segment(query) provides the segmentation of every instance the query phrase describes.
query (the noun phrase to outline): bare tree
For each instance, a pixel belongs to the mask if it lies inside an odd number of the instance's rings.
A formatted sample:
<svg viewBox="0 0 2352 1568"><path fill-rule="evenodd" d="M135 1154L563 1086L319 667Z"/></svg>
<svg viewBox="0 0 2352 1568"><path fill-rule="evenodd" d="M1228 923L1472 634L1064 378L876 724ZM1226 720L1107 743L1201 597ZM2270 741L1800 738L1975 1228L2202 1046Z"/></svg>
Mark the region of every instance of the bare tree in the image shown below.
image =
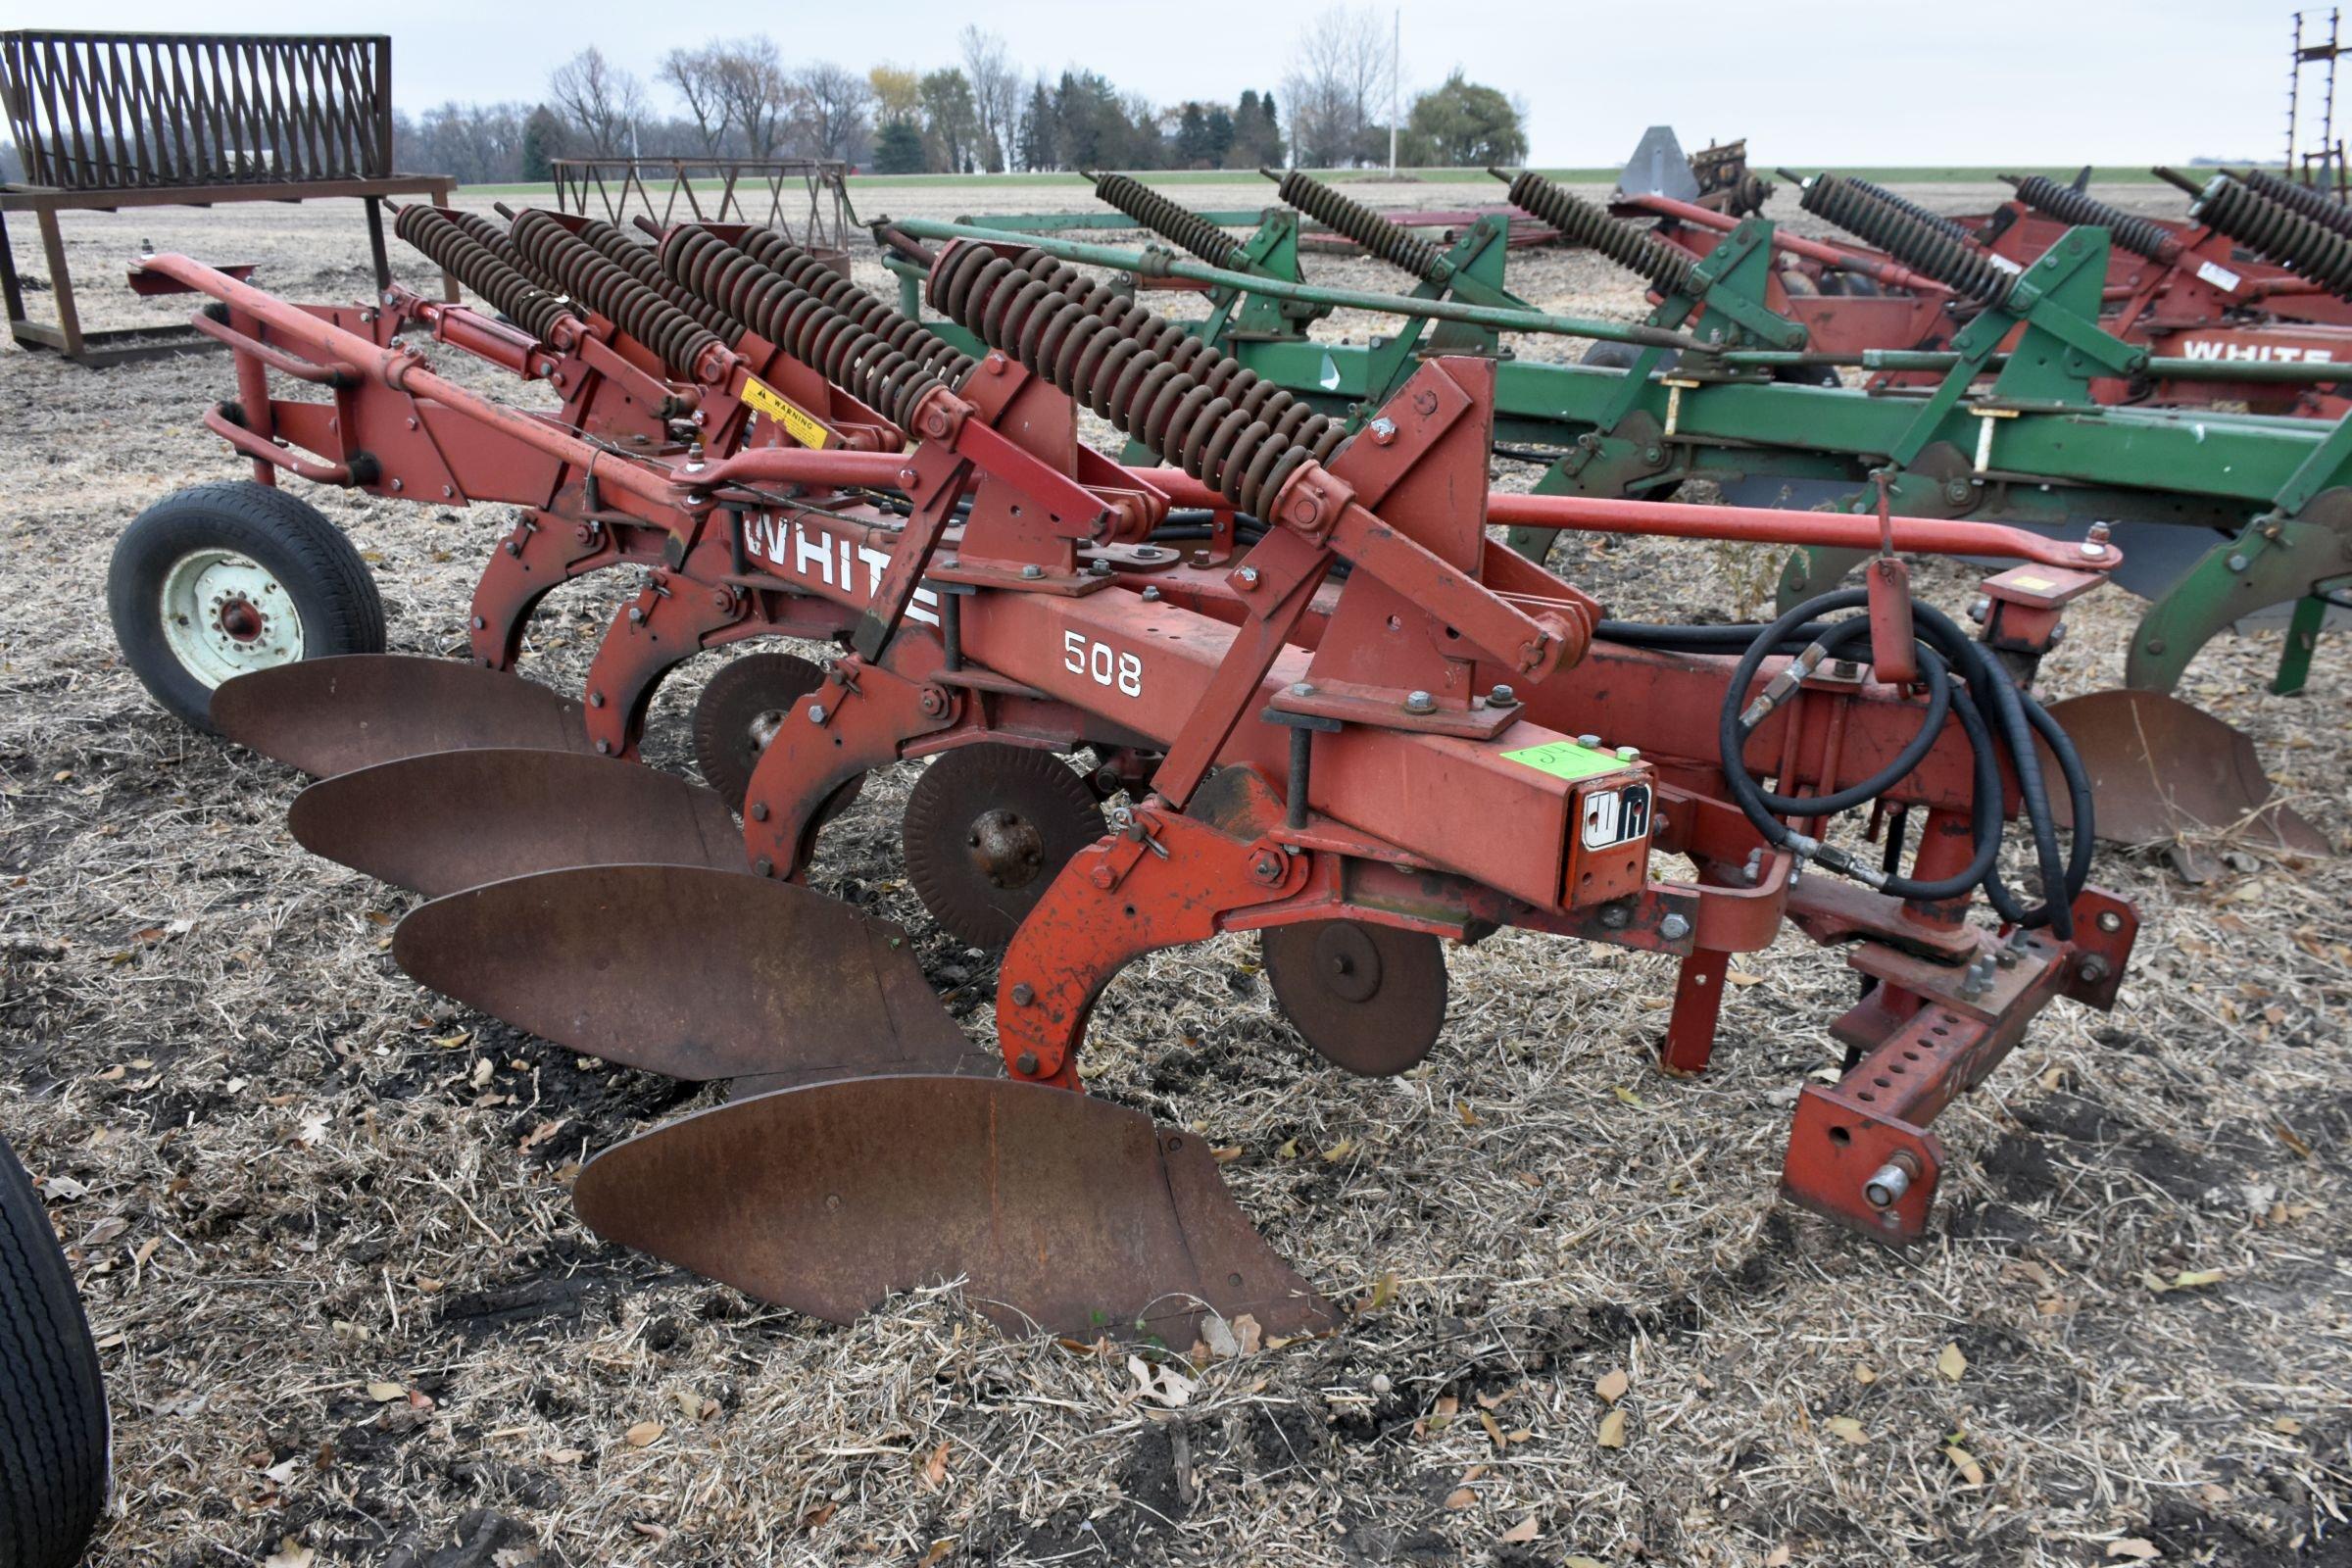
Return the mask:
<svg viewBox="0 0 2352 1568"><path fill-rule="evenodd" d="M745 156L758 159L773 156L781 146L795 103L796 85L772 38L760 35L709 46L717 60L717 87L740 135Z"/></svg>
<svg viewBox="0 0 2352 1568"><path fill-rule="evenodd" d="M957 37L978 122L981 158L990 173L1006 170L1021 113L1024 85L1018 68L1012 64L1004 41L996 34L982 31L976 24L967 24Z"/></svg>
<svg viewBox="0 0 2352 1568"><path fill-rule="evenodd" d="M674 90L685 105L695 124L705 157L717 157L723 149L732 123L733 108L723 89L720 67L720 47L714 43L696 50L672 49L662 58L658 78Z"/></svg>
<svg viewBox="0 0 2352 1568"><path fill-rule="evenodd" d="M624 156L630 152L630 132L646 117L647 103L642 85L633 74L613 65L592 46L557 69L550 76L550 101L576 130L589 151L598 156Z"/></svg>
<svg viewBox="0 0 2352 1568"><path fill-rule="evenodd" d="M1339 167L1376 160L1386 149L1373 147L1373 132L1389 109L1393 64L1389 31L1374 9L1335 7L1320 14L1295 44L1281 91L1290 124L1294 162L1301 167Z"/></svg>
<svg viewBox="0 0 2352 1568"><path fill-rule="evenodd" d="M795 72L791 78L795 93L796 118L803 137L815 156L854 161L863 152L867 125L866 112L873 93L865 77L829 62L817 62Z"/></svg>

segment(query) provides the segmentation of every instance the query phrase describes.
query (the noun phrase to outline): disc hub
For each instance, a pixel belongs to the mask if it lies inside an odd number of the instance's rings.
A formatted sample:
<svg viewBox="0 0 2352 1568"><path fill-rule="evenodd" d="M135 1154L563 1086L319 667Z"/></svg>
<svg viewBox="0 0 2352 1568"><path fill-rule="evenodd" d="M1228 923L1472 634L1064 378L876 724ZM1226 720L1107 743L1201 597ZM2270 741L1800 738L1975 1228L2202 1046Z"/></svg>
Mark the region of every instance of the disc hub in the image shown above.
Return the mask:
<svg viewBox="0 0 2352 1568"><path fill-rule="evenodd" d="M1033 823L1010 809L991 808L974 818L966 841L973 869L993 887L1007 891L1023 888L1036 879L1044 864L1045 846L1042 833Z"/></svg>

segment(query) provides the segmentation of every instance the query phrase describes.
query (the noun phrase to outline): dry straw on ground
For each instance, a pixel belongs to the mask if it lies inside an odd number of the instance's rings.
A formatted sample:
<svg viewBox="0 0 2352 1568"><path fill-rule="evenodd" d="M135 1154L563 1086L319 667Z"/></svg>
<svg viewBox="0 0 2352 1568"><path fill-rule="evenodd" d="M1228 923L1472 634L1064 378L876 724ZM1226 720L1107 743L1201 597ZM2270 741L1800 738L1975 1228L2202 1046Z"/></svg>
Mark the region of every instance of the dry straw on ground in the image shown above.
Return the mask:
<svg viewBox="0 0 2352 1568"><path fill-rule="evenodd" d="M1213 1138L1241 1202L1314 1281L1363 1309L1343 1334L1208 1365L1165 1368L998 1337L942 1291L840 1329L811 1324L598 1244L571 1217L564 1175L583 1155L675 1107L679 1088L555 1051L418 991L384 952L402 897L295 850L282 827L292 777L173 726L142 696L110 643L99 586L115 532L169 490L236 472L195 416L227 388L220 359L93 373L6 350L0 518L0 1127L46 1181L103 1346L116 1422L117 1505L95 1560L109 1564L413 1562L1954 1563L2345 1563L2352 1384L2347 1186L2352 1184L2352 921L2345 862L2248 858L2201 887L2121 855L2100 869L2146 916L2139 960L2112 1018L2061 1004L1940 1128L1954 1162L1933 1240L1896 1257L1776 1203L1773 1179L1795 1089L1838 1056L1823 1031L1853 986L1836 957L1792 942L1741 963L1716 1072L1671 1083L1648 1065L1670 978L1658 961L1507 934L1454 955L1452 1022L1425 1071L1365 1083L1301 1056L1241 940L1157 956L1114 985L1089 1052L1097 1091ZM2299 804L2339 844L2352 843L2352 639L2328 639L2304 697L2261 695L2271 638L2224 639L2191 671L2188 695L2251 732ZM321 206L78 220L73 233L96 317L122 311L106 281L137 238L263 266L262 281L295 299L349 300L368 288L356 216ZM494 518L320 495L376 564L398 649L448 651ZM968 1027L986 1029L994 966L936 935L898 876L899 772L871 787L827 840L817 885L905 923ZM1732 611L1755 563L1702 546L1569 541L1565 568L1628 615ZM1522 255L1513 282L1544 308L1637 310L1636 294L1590 258ZM2135 606L2117 597L2083 606L2048 682L2061 695L2108 682ZM576 679L613 589L568 592L540 623L527 667ZM663 698L651 752L683 766L681 691ZM1316 263L1317 274L1387 287L1378 268ZM1256 184L1185 195L1208 206L1267 199ZM1489 192L1403 187L1382 198L1445 203ZM1927 589L1956 607L1969 579L1933 567Z"/></svg>

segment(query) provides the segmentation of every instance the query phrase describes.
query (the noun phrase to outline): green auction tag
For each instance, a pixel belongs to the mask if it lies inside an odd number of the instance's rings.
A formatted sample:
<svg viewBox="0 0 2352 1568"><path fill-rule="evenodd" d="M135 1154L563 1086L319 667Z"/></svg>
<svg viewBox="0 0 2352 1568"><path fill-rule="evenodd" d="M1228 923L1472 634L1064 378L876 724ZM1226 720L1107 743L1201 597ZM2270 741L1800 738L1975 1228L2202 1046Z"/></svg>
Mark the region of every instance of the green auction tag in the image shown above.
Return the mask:
<svg viewBox="0 0 2352 1568"><path fill-rule="evenodd" d="M1567 740L1559 740L1501 754L1504 758L1564 780L1577 780L1626 768L1628 764L1614 754Z"/></svg>

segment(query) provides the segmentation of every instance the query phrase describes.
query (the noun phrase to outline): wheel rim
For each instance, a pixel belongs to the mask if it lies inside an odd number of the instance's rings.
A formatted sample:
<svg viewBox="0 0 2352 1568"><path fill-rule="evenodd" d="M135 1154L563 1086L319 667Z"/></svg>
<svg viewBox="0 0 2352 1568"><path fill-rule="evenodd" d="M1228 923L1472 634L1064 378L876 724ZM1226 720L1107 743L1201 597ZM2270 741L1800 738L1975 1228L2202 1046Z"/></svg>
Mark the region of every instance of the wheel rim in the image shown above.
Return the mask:
<svg viewBox="0 0 2352 1568"><path fill-rule="evenodd" d="M179 557L166 573L158 605L166 642L177 662L209 689L236 675L303 659L303 626L285 587L267 569L249 558L230 551L207 548Z"/></svg>

